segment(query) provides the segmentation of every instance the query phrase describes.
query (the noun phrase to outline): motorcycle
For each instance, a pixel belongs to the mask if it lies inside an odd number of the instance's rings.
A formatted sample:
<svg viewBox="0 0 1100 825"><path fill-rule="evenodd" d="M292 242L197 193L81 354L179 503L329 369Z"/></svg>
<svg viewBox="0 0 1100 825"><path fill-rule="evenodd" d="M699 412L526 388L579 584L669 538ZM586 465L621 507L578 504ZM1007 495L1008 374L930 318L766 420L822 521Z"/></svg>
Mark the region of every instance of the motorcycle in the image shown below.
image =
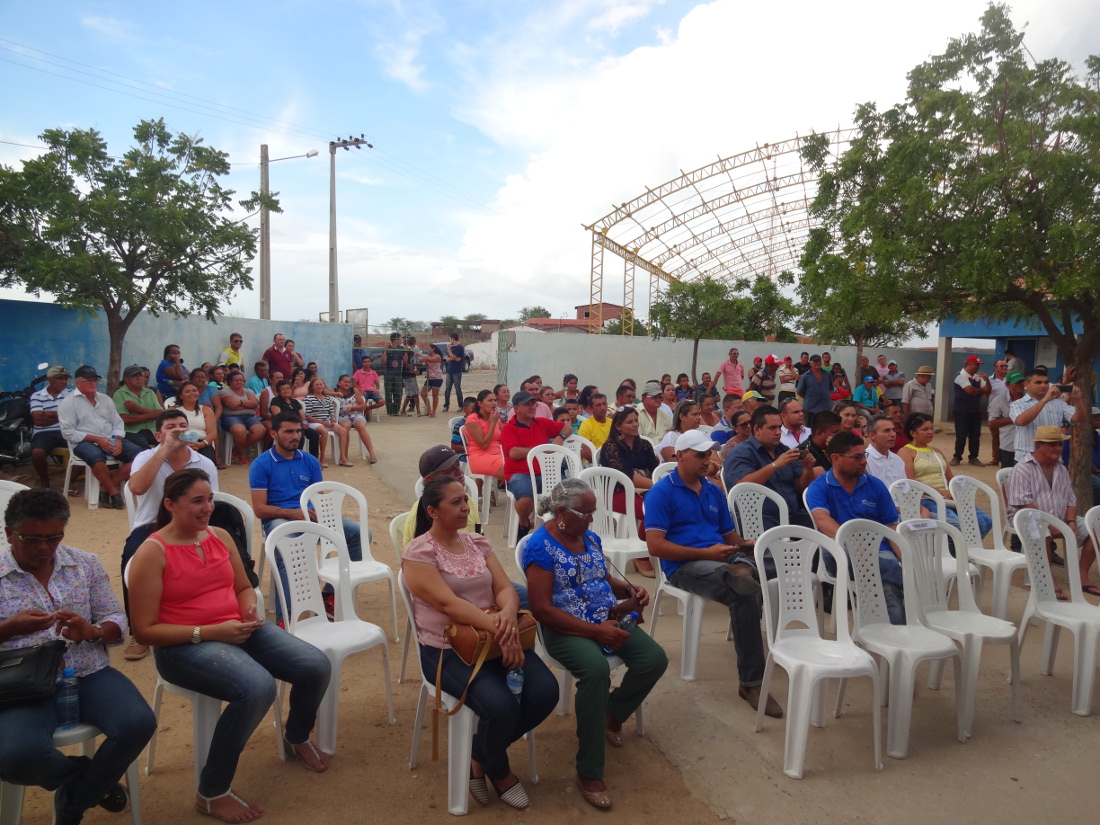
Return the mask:
<svg viewBox="0 0 1100 825"><path fill-rule="evenodd" d="M31 453L31 443L32 421L30 410L30 396L44 385L46 378L45 371L50 366L46 363L40 363L37 368L39 373L23 390L0 392L0 465L7 464L21 465L29 462Z"/></svg>

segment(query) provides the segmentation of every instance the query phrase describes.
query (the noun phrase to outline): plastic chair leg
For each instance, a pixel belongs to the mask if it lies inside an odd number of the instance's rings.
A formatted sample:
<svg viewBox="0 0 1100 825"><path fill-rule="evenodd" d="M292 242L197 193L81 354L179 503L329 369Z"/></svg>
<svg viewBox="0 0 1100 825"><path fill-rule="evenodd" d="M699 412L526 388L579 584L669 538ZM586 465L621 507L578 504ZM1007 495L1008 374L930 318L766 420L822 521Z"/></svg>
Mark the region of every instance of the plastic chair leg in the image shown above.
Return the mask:
<svg viewBox="0 0 1100 825"><path fill-rule="evenodd" d="M829 680L825 678L819 678L813 683L810 722L814 727L823 728L825 725L825 707Z"/></svg>
<svg viewBox="0 0 1100 825"><path fill-rule="evenodd" d="M559 699L556 712L560 716L565 716L569 714L570 701L572 694L572 677L568 670L560 668L557 675L559 690Z"/></svg>
<svg viewBox="0 0 1100 825"><path fill-rule="evenodd" d="M342 659L334 661L330 658L332 670L330 680L317 714L317 741L319 749L331 755L335 753L338 718L338 712Z"/></svg>
<svg viewBox="0 0 1100 825"><path fill-rule="evenodd" d="M936 660L931 663L928 678L928 688L932 690L937 690L940 688L944 666L943 660Z"/></svg>
<svg viewBox="0 0 1100 825"><path fill-rule="evenodd" d="M412 744L411 746L409 762L409 769L413 770L417 767L419 747L423 725L423 721L429 697L427 687L422 684L421 687L416 711L414 719Z"/></svg>
<svg viewBox="0 0 1100 825"><path fill-rule="evenodd" d="M475 714L468 706L464 706L455 716L449 716L448 733L448 811L454 815L464 815L468 813L469 798L468 781L472 748L472 739Z"/></svg>
<svg viewBox="0 0 1100 825"><path fill-rule="evenodd" d="M413 631L411 618L407 618L405 632L405 643L404 643L400 673L398 681L399 684L403 683L410 647L411 639Z"/></svg>
<svg viewBox="0 0 1100 825"><path fill-rule="evenodd" d="M1040 661L1040 673L1043 675L1051 675L1053 672L1054 664L1060 637L1061 628L1052 622L1047 621L1045 630L1043 651Z"/></svg>
<svg viewBox="0 0 1100 825"><path fill-rule="evenodd" d="M192 699L192 705L194 740L194 784L197 792L201 773L209 754L210 745L216 725L221 713L221 702L213 697L198 694L196 699Z"/></svg>
<svg viewBox="0 0 1100 825"><path fill-rule="evenodd" d="M1021 711L1020 657L1019 655L1020 649L1017 640L1013 638L1010 645L1011 667L1011 679L1013 699L1013 718L1016 723L1022 722Z"/></svg>
<svg viewBox="0 0 1100 825"><path fill-rule="evenodd" d="M897 759L904 759L907 755L912 712L915 671L915 663L902 655L894 664L890 672L887 748L888 755Z"/></svg>
<svg viewBox="0 0 1100 825"><path fill-rule="evenodd" d="M963 690L964 710L964 728L967 738L971 737L972 725L975 711L976 699L976 692L983 642L980 638L968 638L963 645L962 661L963 680L959 687Z"/></svg>
<svg viewBox="0 0 1100 825"><path fill-rule="evenodd" d="M784 757L784 773L792 778L801 779L803 775L805 752L809 729L812 702L815 689L806 670L796 667L789 674L789 684ZM759 705L764 706L765 702L761 701Z"/></svg>
<svg viewBox="0 0 1100 825"><path fill-rule="evenodd" d="M991 607L993 616L1000 619L1005 619L1008 599L1010 594L1012 569L994 569L992 576L992 603Z"/></svg>
<svg viewBox="0 0 1100 825"><path fill-rule="evenodd" d="M682 652L681 679L685 681L695 681L696 677L703 613L703 604L701 600L689 599L685 609L683 621Z"/></svg>
<svg viewBox="0 0 1100 825"><path fill-rule="evenodd" d="M392 617L394 632L394 642L396 643L400 641L398 629L398 623L396 605L396 593L394 576L390 575L388 581L390 590L391 608Z"/></svg>
<svg viewBox="0 0 1100 825"><path fill-rule="evenodd" d="M1075 653L1072 696L1071 700L1073 713L1080 716L1090 716L1096 663L1097 633L1081 627L1075 635Z"/></svg>
<svg viewBox="0 0 1100 825"><path fill-rule="evenodd" d="M159 729L159 718L164 689L159 679L154 689L152 708L157 724L147 747L146 774L151 774L154 762L157 739L157 733Z"/></svg>

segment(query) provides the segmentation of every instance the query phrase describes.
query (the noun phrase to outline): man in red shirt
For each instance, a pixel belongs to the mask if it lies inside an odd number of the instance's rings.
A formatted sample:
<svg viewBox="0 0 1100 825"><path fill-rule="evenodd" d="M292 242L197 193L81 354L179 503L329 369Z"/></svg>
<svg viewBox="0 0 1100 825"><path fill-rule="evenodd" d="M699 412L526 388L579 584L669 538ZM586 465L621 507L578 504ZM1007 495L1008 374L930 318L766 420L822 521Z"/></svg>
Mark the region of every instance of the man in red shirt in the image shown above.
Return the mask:
<svg viewBox="0 0 1100 825"><path fill-rule="evenodd" d="M273 345L264 352L262 359L267 362L270 373L281 372L287 380L290 380L293 368L297 366L291 353L286 348L286 338L282 333L274 335Z"/></svg>
<svg viewBox="0 0 1100 825"><path fill-rule="evenodd" d="M514 415L502 430L501 445L504 456L504 471L507 488L516 498L515 508L519 518L518 539L530 531L530 518L534 510L534 494L548 491L536 491L527 462L527 456L532 448L552 443L560 445L573 431L567 417L563 423L544 418L535 417L536 398L531 393L521 390L512 397Z"/></svg>

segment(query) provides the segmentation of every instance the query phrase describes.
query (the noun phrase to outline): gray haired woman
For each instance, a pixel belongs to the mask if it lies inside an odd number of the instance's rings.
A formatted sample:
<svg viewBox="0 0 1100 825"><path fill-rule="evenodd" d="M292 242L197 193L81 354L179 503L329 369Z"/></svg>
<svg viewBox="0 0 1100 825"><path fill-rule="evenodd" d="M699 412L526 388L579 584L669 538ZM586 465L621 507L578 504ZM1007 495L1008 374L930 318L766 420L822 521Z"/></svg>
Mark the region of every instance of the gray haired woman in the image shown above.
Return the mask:
<svg viewBox="0 0 1100 825"><path fill-rule="evenodd" d="M649 602L647 591L609 573L598 536L588 529L597 506L595 494L585 482L567 478L538 500L538 513L553 516L528 538L521 562L527 576L531 609L543 628L544 642L550 655L568 669L577 681L576 708L578 744L577 763L578 785L585 800L597 808L610 809L612 802L603 778L605 741L615 747L623 747L622 724L637 709L664 672L669 662L662 648L640 629L622 630L617 623L620 617L641 611ZM620 686L611 691L610 667L603 648L613 650L628 667Z"/></svg>

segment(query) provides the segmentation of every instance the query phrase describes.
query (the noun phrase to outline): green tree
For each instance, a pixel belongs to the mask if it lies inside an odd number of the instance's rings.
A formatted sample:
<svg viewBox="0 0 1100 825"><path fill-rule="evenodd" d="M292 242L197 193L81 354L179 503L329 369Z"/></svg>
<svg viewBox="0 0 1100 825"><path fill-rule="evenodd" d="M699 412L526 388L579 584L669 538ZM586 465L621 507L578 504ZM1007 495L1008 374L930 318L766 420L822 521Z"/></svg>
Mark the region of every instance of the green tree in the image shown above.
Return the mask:
<svg viewBox="0 0 1100 825"><path fill-rule="evenodd" d="M613 319L604 325L603 334L616 335L620 335L624 334L623 323L620 319ZM644 337L649 335L649 331L645 323L644 323L636 317L633 319L632 336ZM624 308L624 314L632 311L628 308Z"/></svg>
<svg viewBox="0 0 1100 825"><path fill-rule="evenodd" d="M391 332L406 333L410 331L413 327L413 323L410 319L398 316L390 318L383 326Z"/></svg>
<svg viewBox="0 0 1100 825"><path fill-rule="evenodd" d="M458 329L461 322L456 316L447 315L440 318L439 325L448 329Z"/></svg>
<svg viewBox="0 0 1100 825"><path fill-rule="evenodd" d="M868 102L856 112L857 136L840 158L830 158L824 136L809 141L803 156L822 175L813 213L822 221L803 257L804 292L842 291L845 268L858 265L872 290L862 306L874 313L885 306L917 323L947 318L1009 320L1038 325L1055 341L1067 363L1076 367L1077 383L1090 400L1093 393L1092 365L1100 349L1100 152L1100 56L1089 57L1085 82L1078 79L1067 62L1052 58L1034 62L1003 5L992 5L983 13L981 31L949 41L946 50L911 70L906 100L882 112ZM1090 500L1088 428L1075 427L1071 465L1079 500Z"/></svg>
<svg viewBox="0 0 1100 825"><path fill-rule="evenodd" d="M550 311L541 306L532 306L530 307L523 307L519 312L519 323L523 323L532 318L544 318L548 319L552 317Z"/></svg>
<svg viewBox="0 0 1100 825"><path fill-rule="evenodd" d="M140 122L134 129L135 145L120 159L109 156L106 143L96 130L48 130L40 136L48 151L33 160L24 161L20 171L0 166L0 286L20 286L33 293L50 292L60 305L93 315L100 311L106 316L110 338L108 390L117 386L124 338L139 313L186 315L199 312L211 320L236 289L252 286L248 265L254 253L256 231L229 217L233 192L220 186L219 178L231 171L227 154L204 145L201 139L169 132L162 120ZM240 204L247 212L258 208L262 197L256 193ZM277 201L267 198L268 207L279 212Z"/></svg>

